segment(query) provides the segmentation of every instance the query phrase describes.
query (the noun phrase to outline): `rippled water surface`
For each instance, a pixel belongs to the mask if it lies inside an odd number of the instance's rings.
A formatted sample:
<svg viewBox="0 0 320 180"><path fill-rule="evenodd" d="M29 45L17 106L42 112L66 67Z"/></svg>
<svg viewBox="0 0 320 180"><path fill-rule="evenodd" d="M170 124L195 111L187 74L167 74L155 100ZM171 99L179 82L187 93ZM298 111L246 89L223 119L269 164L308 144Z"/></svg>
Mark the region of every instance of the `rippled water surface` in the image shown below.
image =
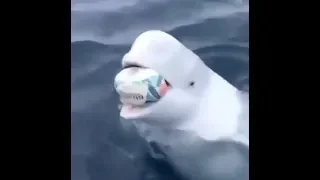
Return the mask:
<svg viewBox="0 0 320 180"><path fill-rule="evenodd" d="M118 100L113 89L113 78L120 68L120 60L136 36L145 30L158 29L166 31L178 38L188 47L192 49L204 60L206 64L238 88L248 91L248 13L248 2L236 0L102 0L73 0L71 9L72 17L71 33L72 51L72 106L71 110L72 116L72 150L71 154L72 180L166 180L181 179L163 162L155 162L146 155L147 150L143 141L133 132L129 134L124 132L120 124L117 106Z"/></svg>

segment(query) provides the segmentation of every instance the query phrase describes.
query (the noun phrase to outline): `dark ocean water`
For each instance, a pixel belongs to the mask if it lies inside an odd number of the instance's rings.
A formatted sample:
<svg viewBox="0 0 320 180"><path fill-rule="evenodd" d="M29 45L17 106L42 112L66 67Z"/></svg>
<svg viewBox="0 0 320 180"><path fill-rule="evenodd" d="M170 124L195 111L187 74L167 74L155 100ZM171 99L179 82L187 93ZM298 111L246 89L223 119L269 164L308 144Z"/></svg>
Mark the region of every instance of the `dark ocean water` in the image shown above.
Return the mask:
<svg viewBox="0 0 320 180"><path fill-rule="evenodd" d="M120 61L122 57L129 49L130 45L136 36L146 30L153 29L160 29L168 32L180 40L188 47L194 50L205 62L211 68L237 87L248 92L248 53L249 47L248 36L249 32L248 17L248 2L225 0L125 0L120 1L112 0L73 0L72 5L72 71L72 93L72 115L71 124L72 128L71 151L71 170L72 180L174 180L182 179L164 162L157 162L148 157L145 143L139 138L135 132L125 132L119 121L119 115L117 107L118 99L113 89L113 78L120 68Z"/></svg>

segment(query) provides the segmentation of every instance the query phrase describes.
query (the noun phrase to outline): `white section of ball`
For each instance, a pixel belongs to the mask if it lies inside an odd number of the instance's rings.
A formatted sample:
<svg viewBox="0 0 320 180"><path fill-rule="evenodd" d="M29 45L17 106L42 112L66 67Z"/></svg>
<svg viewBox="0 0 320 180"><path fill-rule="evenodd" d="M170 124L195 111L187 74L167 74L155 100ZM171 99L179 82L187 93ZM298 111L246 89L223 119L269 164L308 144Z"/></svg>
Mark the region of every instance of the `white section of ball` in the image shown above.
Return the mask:
<svg viewBox="0 0 320 180"><path fill-rule="evenodd" d="M139 84L127 82L126 83L122 83L117 86L116 90L118 93L120 97L120 101L124 104L128 104L140 106L145 104L148 91L148 85L144 83Z"/></svg>

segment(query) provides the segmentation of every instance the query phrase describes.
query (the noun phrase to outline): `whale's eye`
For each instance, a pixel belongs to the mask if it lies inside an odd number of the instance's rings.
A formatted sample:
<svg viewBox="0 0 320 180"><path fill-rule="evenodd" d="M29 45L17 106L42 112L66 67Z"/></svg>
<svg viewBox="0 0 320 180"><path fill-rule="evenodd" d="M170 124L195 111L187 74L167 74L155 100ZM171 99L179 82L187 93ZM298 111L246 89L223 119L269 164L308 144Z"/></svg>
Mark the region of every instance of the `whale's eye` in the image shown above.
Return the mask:
<svg viewBox="0 0 320 180"><path fill-rule="evenodd" d="M193 87L195 83L196 82L192 81L189 83L189 86Z"/></svg>

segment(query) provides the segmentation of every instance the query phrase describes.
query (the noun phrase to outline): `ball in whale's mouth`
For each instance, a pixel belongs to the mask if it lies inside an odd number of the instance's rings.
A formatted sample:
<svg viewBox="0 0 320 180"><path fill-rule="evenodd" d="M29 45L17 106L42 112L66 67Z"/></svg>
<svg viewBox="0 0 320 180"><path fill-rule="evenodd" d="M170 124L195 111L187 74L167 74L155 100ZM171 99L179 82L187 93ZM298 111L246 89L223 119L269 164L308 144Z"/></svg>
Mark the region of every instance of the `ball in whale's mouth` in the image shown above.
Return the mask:
<svg viewBox="0 0 320 180"><path fill-rule="evenodd" d="M155 71L155 70L137 65L127 65L116 75L114 83L116 92L118 93L121 102L119 106L121 112L119 113L123 116L133 116L138 115L142 113L155 103L157 102L167 93L171 86L165 78Z"/></svg>

